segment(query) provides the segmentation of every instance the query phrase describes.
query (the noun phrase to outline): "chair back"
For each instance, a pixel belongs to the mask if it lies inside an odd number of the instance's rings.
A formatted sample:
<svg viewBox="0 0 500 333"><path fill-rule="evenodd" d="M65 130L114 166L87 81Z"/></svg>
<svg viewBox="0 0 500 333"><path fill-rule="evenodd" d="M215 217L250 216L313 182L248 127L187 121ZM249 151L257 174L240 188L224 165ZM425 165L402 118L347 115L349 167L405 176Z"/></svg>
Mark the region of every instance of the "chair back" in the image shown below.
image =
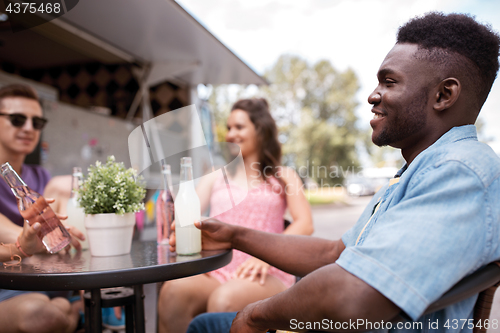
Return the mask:
<svg viewBox="0 0 500 333"><path fill-rule="evenodd" d="M460 281L439 299L430 305L427 309L424 314L431 313L445 308L450 305L468 298L479 292L479 295L474 308L473 318L474 324L473 333L486 333L487 329L483 323L489 319L495 292L500 285L500 262L493 262L483 267Z"/></svg>
<svg viewBox="0 0 500 333"><path fill-rule="evenodd" d="M481 292L479 295L474 308L474 326L473 333L486 333L487 330L483 324L480 328L477 324L479 323L484 323L487 319L489 320L495 292L500 285L500 282L497 282L496 284Z"/></svg>

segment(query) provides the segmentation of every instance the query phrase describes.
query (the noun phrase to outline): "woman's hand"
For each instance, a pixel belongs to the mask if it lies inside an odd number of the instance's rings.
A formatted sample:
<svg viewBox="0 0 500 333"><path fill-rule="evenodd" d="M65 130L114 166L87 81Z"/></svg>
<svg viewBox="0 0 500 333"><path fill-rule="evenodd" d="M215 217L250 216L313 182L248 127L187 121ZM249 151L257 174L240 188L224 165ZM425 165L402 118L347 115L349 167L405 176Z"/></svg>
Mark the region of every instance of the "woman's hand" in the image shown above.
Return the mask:
<svg viewBox="0 0 500 333"><path fill-rule="evenodd" d="M56 216L62 223L71 235L71 243L65 248L66 252L69 252L72 245L77 251L81 251L81 245L79 240L85 240L85 237L82 231L81 231L77 228L73 226L69 226L62 222L68 218L68 216L67 215L63 215L56 213L55 214ZM56 201L54 200L56 199L50 198L46 198L47 203L51 204Z"/></svg>
<svg viewBox="0 0 500 333"><path fill-rule="evenodd" d="M171 253L176 251L176 245L175 228L175 219L171 224L169 239L169 244Z"/></svg>
<svg viewBox="0 0 500 333"><path fill-rule="evenodd" d="M253 282L257 276L259 276L259 284L264 285L270 265L263 261L254 257L247 260L240 265L236 270L234 276L236 278L242 279L249 278Z"/></svg>
<svg viewBox="0 0 500 333"><path fill-rule="evenodd" d="M84 241L85 237L82 231L80 231L77 227L65 225L63 222L63 224L70 234L71 236L71 243L65 248L66 252L69 252L72 246L78 251L82 251L82 247L80 241ZM57 214L56 214L60 219L62 221L68 218L66 217L68 216L61 216Z"/></svg>
<svg viewBox="0 0 500 333"><path fill-rule="evenodd" d="M32 227L26 222L24 222L23 230L18 239L19 240L19 244L21 248L26 254L30 255L41 252L45 252L45 247L37 235L42 225L38 222L34 223Z"/></svg>

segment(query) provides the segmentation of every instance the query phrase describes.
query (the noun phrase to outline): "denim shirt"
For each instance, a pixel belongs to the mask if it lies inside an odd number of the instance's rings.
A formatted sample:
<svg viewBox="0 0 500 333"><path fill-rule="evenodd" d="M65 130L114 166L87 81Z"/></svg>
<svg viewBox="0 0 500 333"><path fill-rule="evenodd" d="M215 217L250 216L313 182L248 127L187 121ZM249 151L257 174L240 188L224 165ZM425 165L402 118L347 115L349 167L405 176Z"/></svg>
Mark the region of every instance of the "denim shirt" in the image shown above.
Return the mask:
<svg viewBox="0 0 500 333"><path fill-rule="evenodd" d="M500 259L500 158L485 144L478 142L475 125L467 125L453 128L415 158L410 164L399 171L400 179L393 180L375 195L354 227L345 233L342 238L346 248L336 263L380 292L394 303L413 320L423 324L414 331L427 332L472 332L471 327L463 322L471 317L477 295L442 310L423 316L424 310L460 280L488 263ZM395 327L390 331L399 331Z"/></svg>

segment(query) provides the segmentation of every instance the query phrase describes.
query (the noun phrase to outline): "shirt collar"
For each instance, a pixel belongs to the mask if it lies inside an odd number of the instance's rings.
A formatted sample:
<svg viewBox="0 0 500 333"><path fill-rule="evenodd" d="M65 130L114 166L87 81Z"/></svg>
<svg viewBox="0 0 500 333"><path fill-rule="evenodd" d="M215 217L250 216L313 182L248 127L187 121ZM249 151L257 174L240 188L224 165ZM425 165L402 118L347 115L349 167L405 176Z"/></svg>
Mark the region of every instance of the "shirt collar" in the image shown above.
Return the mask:
<svg viewBox="0 0 500 333"><path fill-rule="evenodd" d="M440 137L439 139L426 149L424 151L442 146L451 143L466 139L471 139L477 141L477 131L475 125L463 125L465 126L454 127ZM395 178L400 177L408 167L406 162L403 167L396 173Z"/></svg>

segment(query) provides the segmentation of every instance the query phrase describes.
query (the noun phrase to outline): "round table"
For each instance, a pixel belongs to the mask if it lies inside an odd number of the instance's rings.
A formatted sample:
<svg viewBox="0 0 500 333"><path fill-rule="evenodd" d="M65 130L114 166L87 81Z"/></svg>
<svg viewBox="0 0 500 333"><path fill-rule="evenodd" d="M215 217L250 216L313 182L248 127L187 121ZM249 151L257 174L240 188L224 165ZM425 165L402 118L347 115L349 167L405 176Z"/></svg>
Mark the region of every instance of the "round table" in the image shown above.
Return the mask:
<svg viewBox="0 0 500 333"><path fill-rule="evenodd" d="M92 324L87 331L100 331L101 323L100 289L125 286L134 286L136 296L135 327L137 332L144 332L144 309L142 285L186 277L211 271L230 263L232 256L232 250L204 251L197 255L189 256L178 256L170 252L167 245L157 245L155 241L143 242L133 242L131 252L125 255L105 257L92 257L89 250L79 252L48 254L41 254L28 258L24 258L20 266L10 266L0 265L0 289L40 291L73 290L90 290L92 295L92 306L86 316Z"/></svg>

